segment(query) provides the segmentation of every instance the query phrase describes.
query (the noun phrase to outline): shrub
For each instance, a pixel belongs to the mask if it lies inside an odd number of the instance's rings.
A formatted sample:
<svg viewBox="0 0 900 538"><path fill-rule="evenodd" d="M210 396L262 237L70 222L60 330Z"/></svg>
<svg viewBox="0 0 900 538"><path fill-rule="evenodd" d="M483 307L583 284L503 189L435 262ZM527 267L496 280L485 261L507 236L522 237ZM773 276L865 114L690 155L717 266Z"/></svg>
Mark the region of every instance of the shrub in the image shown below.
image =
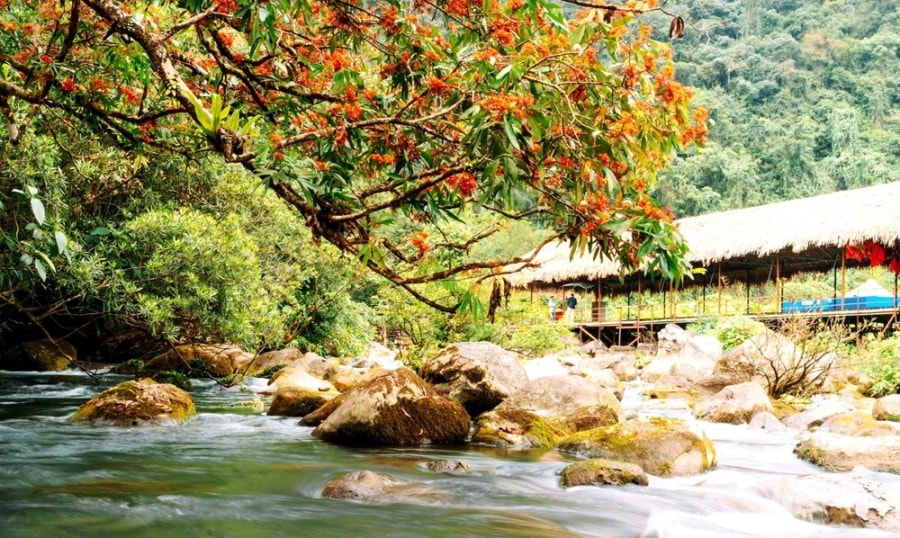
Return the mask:
<svg viewBox="0 0 900 538"><path fill-rule="evenodd" d="M857 348L860 370L871 378L872 385L868 392L868 396L877 397L897 393L900 389L900 337L895 336L887 338L878 338L872 337L861 341Z"/></svg>
<svg viewBox="0 0 900 538"><path fill-rule="evenodd" d="M688 329L699 334L707 334L716 337L722 345L724 351L741 344L753 336L765 332L766 328L762 323L744 316L729 316L705 319L689 325Z"/></svg>

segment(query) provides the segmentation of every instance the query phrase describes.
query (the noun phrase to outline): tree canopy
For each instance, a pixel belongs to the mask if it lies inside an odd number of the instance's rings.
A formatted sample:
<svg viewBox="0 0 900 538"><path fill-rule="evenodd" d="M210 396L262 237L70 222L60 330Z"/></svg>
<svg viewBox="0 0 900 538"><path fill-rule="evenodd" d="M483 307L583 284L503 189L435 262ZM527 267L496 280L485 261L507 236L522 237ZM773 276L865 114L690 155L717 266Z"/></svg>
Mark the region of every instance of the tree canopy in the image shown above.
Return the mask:
<svg viewBox="0 0 900 538"><path fill-rule="evenodd" d="M0 108L6 121L0 129L12 157L29 136L49 136L73 162L90 162L103 152L114 152L138 184L148 164L175 158L188 161L216 156L223 162L243 167L297 212L315 240L325 240L430 305L450 312L460 307L460 296L430 296L421 285L438 282L453 290L464 280L502 274L504 260L465 257L476 244L503 228L503 221L530 220L548 229L547 239L572 238L578 247L609 255L631 270L643 261L673 280L682 276L685 247L666 210L650 195L659 171L677 152L706 138L705 110L690 108L691 91L676 81L671 48L655 39L642 14L662 11L653 0L594 6L567 20L559 4L545 0L423 1L192 0L147 2L104 0L0 0ZM62 223L47 216L50 193L23 180L1 224L5 244L20 253L28 269L45 279L53 258L73 250ZM192 217L188 213L150 215L132 225L163 237ZM475 216L485 225L462 233L452 224ZM194 220L196 226L211 234L212 222ZM243 239L236 231L229 239L237 249ZM248 269L236 259L235 272Z"/></svg>

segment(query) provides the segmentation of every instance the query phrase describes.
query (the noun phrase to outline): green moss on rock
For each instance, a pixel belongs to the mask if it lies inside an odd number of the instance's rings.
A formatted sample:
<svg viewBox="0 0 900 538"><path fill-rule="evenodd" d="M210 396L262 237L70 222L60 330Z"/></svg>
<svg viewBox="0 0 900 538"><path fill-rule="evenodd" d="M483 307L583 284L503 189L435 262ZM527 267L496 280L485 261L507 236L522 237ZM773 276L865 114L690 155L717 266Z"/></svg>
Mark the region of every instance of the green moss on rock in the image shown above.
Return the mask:
<svg viewBox="0 0 900 538"><path fill-rule="evenodd" d="M564 487L571 487L583 485L606 484L616 485L633 484L645 486L649 484L648 476L640 466L624 462L605 459L597 458L574 463L562 471L562 482Z"/></svg>
<svg viewBox="0 0 900 538"><path fill-rule="evenodd" d="M142 379L123 382L102 392L81 406L72 417L72 421L87 421L122 426L136 426L148 423L173 422L182 422L197 414L195 404L190 394L171 384L162 384L149 379Z"/></svg>

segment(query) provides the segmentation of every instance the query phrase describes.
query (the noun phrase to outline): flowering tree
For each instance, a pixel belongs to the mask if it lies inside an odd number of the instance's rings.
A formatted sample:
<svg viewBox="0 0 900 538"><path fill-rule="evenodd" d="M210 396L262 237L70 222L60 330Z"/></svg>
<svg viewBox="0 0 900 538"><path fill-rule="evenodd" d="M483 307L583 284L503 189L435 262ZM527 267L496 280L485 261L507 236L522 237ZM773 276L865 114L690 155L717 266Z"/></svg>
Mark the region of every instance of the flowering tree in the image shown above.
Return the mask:
<svg viewBox="0 0 900 538"><path fill-rule="evenodd" d="M658 9L655 0L634 1L616 7L571 1L586 8L576 19L566 20L559 5L548 0L187 0L146 2L125 0L0 0L0 104L8 142L15 143L31 129L74 129L135 152L136 159L163 158L166 151L192 156L211 153L249 169L300 214L317 239L328 241L431 305L452 312L460 303L426 296L418 285L502 274L504 260L450 263L446 253L463 252L498 229L490 225L461 240L444 232L446 223L475 213L496 215L496 220L533 219L576 246L620 261L627 271L644 265L676 280L685 272L685 246L667 211L646 193L675 151L705 138L705 110L689 108L690 92L675 81L670 48L654 40L639 15ZM672 17L671 35L683 31L683 20Z"/></svg>

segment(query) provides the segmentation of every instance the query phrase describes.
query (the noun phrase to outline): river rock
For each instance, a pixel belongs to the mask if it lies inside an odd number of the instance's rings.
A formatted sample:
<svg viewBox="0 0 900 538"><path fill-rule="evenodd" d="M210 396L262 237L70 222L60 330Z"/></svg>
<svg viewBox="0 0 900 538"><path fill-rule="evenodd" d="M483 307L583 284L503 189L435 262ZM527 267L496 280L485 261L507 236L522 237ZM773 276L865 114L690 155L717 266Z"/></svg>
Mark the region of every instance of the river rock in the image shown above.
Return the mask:
<svg viewBox="0 0 900 538"><path fill-rule="evenodd" d="M763 430L773 432L783 432L787 431L787 427L772 413L763 411L764 412L755 413L748 424L748 428Z"/></svg>
<svg viewBox="0 0 900 538"><path fill-rule="evenodd" d="M802 411L784 419L784 424L789 428L802 431L806 431L820 426L829 418L833 416L852 411L853 407L846 401L837 399L825 399L810 404L807 408Z"/></svg>
<svg viewBox="0 0 900 538"><path fill-rule="evenodd" d="M310 372L306 368L306 363L302 360L298 360L293 362L276 373L269 382L269 386L266 392L276 394L281 387L300 387L321 392L337 392L333 384Z"/></svg>
<svg viewBox="0 0 900 538"><path fill-rule="evenodd" d="M655 357L644 367L640 374L640 378L645 382L652 383L663 377L670 376L676 376L686 378L693 383L711 374L715 368L716 362L722 354L721 345L714 337L699 335L686 331L675 324L669 324L657 334L660 339Z"/></svg>
<svg viewBox="0 0 900 538"><path fill-rule="evenodd" d="M463 405L469 414L474 415L493 408L504 399L528 382L528 376L520 361L519 355L488 342L454 343L422 365L421 375L440 394Z"/></svg>
<svg viewBox="0 0 900 538"><path fill-rule="evenodd" d="M283 379L278 386L267 414L283 416L302 417L321 407L330 400L336 397L339 393L331 383L317 378L304 371L298 371Z"/></svg>
<svg viewBox="0 0 900 538"><path fill-rule="evenodd" d="M610 366L603 361L595 359L587 359L580 362L570 370L570 374L583 377L592 383L612 391L620 401L624 395L624 386L615 372Z"/></svg>
<svg viewBox="0 0 900 538"><path fill-rule="evenodd" d="M836 357L833 353L809 356L782 334L767 329L725 352L715 366L713 375L731 379L731 384L737 384L749 381L754 381L776 394L786 392L791 388L813 389L819 387L826 378L826 375L836 361Z"/></svg>
<svg viewBox="0 0 900 538"><path fill-rule="evenodd" d="M885 421L900 422L900 394L893 394L877 399L872 409L872 414L875 419L881 421Z"/></svg>
<svg viewBox="0 0 900 538"><path fill-rule="evenodd" d="M492 410L477 417L472 442L506 447L525 448L553 448L560 438L575 432L617 423L623 418L624 413L620 403L613 393L577 376L564 375L539 378L528 383Z"/></svg>
<svg viewBox="0 0 900 538"><path fill-rule="evenodd" d="M900 425L885 421L878 421L870 414L866 412L857 410L851 412L835 415L827 419L817 430L832 433L862 437L874 437L883 436L900 435Z"/></svg>
<svg viewBox="0 0 900 538"><path fill-rule="evenodd" d="M900 473L900 459L896 458L900 450L900 436L858 437L825 432L815 432L807 435L795 448L793 452L801 458L818 465L829 471L850 471L859 465L875 471Z"/></svg>
<svg viewBox="0 0 900 538"><path fill-rule="evenodd" d="M700 437L690 429L686 422L677 418L661 417L652 417L648 419L632 419L613 425L577 433L565 439L559 446L559 450L574 453L584 457L610 459L629 462L640 466L649 474L662 477L691 475L704 472L716 466L716 453L712 442L707 436Z"/></svg>
<svg viewBox="0 0 900 538"><path fill-rule="evenodd" d="M648 476L640 466L629 463L599 458L594 458L588 460L577 462L565 468L562 472L562 482L564 487L571 487L584 485L607 484L615 485L632 484L647 486L649 482Z"/></svg>
<svg viewBox="0 0 900 538"><path fill-rule="evenodd" d="M301 357L300 351L295 348L283 348L285 349L274 350L261 353L237 364L237 368L246 376L251 377L259 377L278 368L283 368L289 365Z"/></svg>
<svg viewBox="0 0 900 538"><path fill-rule="evenodd" d="M355 388L341 396L339 405L313 431L313 436L334 443L355 446L391 446L462 443L466 438L470 423L470 417L461 405L442 396L410 369L402 368L389 372Z"/></svg>
<svg viewBox="0 0 900 538"><path fill-rule="evenodd" d="M154 357L144 365L141 371L141 375L154 375L165 371L178 372L190 375L200 374L221 377L232 375L241 371L237 364L247 364L254 356L231 344L185 344L176 347Z"/></svg>
<svg viewBox="0 0 900 538"><path fill-rule="evenodd" d="M390 371L379 366L373 366L370 368L340 368L336 371L328 376L327 380L340 392L346 392L354 387L386 373Z"/></svg>
<svg viewBox="0 0 900 538"><path fill-rule="evenodd" d="M41 339L22 343L0 354L0 368L17 371L60 371L65 369L77 360L77 351L71 344L63 340L52 341L48 339Z"/></svg>
<svg viewBox="0 0 900 538"><path fill-rule="evenodd" d="M72 421L84 421L121 426L135 426L154 423L182 422L196 414L195 404L190 394L170 384L158 383L150 379L143 379L123 382L102 392L81 406L72 417Z"/></svg>
<svg viewBox="0 0 900 538"><path fill-rule="evenodd" d="M382 503L407 503L418 504L439 502L448 496L444 493L423 485L399 479L390 475L368 471L358 471L348 473L330 481L323 488L322 497L334 499L356 500Z"/></svg>
<svg viewBox="0 0 900 538"><path fill-rule="evenodd" d="M714 396L699 403L695 408L695 417L711 422L738 424L748 423L756 413L763 412L773 413L774 409L765 390L756 383L750 382L726 387Z"/></svg>
<svg viewBox="0 0 900 538"><path fill-rule="evenodd" d="M798 519L819 522L829 525L872 528L900 534L900 483L869 480L863 477L810 475L794 477L786 477L758 484L755 488L756 492L781 504Z"/></svg>
<svg viewBox="0 0 900 538"><path fill-rule="evenodd" d="M551 356L546 356L525 361L523 365L529 380L539 379L537 378L564 375L569 374L569 368L562 363L558 358Z"/></svg>

